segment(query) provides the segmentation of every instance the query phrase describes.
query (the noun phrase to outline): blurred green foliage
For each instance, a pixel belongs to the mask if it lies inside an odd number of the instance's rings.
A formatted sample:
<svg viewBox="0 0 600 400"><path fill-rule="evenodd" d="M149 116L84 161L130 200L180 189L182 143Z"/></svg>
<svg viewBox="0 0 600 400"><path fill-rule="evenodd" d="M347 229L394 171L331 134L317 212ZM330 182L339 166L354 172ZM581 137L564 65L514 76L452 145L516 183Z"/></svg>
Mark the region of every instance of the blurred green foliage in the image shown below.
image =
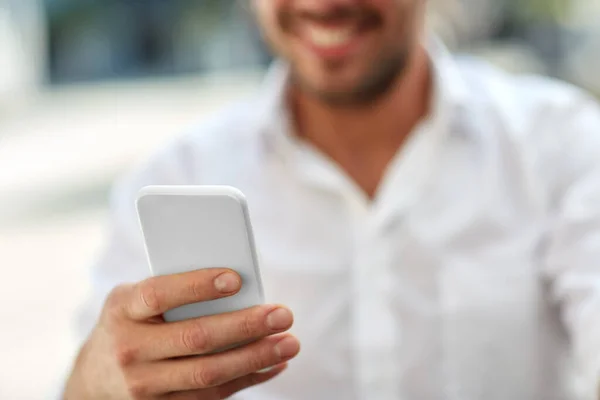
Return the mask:
<svg viewBox="0 0 600 400"><path fill-rule="evenodd" d="M563 22L569 15L573 1L574 0L511 0L511 5L516 15L525 20L532 21L557 22Z"/></svg>

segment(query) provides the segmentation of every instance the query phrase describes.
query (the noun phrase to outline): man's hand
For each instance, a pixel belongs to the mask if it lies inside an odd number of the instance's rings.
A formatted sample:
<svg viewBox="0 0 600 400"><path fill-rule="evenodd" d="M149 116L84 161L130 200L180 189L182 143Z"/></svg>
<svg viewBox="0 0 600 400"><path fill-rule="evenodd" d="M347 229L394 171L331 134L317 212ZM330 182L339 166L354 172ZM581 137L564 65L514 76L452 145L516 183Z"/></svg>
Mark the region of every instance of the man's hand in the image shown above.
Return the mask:
<svg viewBox="0 0 600 400"><path fill-rule="evenodd" d="M243 389L267 381L282 372L288 361L299 353L299 342L291 334L281 334L291 327L293 320L291 312L284 307L271 305L259 306L236 312L165 324L162 314L168 310L187 304L230 296L239 292L241 281L238 275L226 269L207 269L178 275L154 277L136 284L120 286L109 295L98 323L78 357L65 391L65 400L107 399L177 399L214 400L226 398ZM241 347L218 353L213 352L240 343L251 343ZM270 367L274 367L266 372L257 372Z"/></svg>

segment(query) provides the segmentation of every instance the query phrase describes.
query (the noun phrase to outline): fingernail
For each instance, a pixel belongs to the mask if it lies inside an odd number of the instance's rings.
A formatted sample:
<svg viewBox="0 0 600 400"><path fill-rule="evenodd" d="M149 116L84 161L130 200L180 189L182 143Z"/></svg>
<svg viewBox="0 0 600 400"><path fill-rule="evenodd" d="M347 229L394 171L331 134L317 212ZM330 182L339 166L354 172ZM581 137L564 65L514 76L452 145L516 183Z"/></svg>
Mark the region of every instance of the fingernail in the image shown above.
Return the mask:
<svg viewBox="0 0 600 400"><path fill-rule="evenodd" d="M275 345L275 350L281 359L286 359L295 356L299 351L299 343L297 339L293 337L287 337L282 340Z"/></svg>
<svg viewBox="0 0 600 400"><path fill-rule="evenodd" d="M240 286L240 281L237 275L230 272L227 272L220 275L216 278L214 282L215 288L219 291L223 293L228 293L236 291Z"/></svg>
<svg viewBox="0 0 600 400"><path fill-rule="evenodd" d="M276 367L274 366L270 366L272 367L269 367L262 369L256 372L259 373L267 373L271 371Z"/></svg>
<svg viewBox="0 0 600 400"><path fill-rule="evenodd" d="M273 330L280 330L285 329L291 326L293 322L293 317L290 311L284 308L278 308L268 313L266 321L268 327Z"/></svg>

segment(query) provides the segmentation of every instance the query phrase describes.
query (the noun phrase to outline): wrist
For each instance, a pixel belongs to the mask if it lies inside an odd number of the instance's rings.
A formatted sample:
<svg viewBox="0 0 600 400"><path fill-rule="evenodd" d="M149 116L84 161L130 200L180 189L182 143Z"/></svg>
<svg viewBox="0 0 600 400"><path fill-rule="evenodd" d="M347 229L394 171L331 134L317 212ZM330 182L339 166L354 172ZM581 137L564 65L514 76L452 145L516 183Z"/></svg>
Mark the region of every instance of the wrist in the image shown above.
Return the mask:
<svg viewBox="0 0 600 400"><path fill-rule="evenodd" d="M63 393L62 400L79 400L90 399L92 398L91 394L92 392L89 387L85 378L86 362L88 355L88 343L86 342L82 347L75 361L69 376L66 381Z"/></svg>

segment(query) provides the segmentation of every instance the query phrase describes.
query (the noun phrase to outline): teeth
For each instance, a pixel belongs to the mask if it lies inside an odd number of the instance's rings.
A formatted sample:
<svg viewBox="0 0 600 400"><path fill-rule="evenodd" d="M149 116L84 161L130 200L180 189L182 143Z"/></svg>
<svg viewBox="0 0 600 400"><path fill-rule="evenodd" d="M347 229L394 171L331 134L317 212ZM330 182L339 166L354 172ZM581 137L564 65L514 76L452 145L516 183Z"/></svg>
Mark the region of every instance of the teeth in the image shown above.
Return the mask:
<svg viewBox="0 0 600 400"><path fill-rule="evenodd" d="M328 28L316 27L312 26L307 30L311 41L315 44L322 47L333 47L342 45L351 39L352 34L352 30L348 28Z"/></svg>

